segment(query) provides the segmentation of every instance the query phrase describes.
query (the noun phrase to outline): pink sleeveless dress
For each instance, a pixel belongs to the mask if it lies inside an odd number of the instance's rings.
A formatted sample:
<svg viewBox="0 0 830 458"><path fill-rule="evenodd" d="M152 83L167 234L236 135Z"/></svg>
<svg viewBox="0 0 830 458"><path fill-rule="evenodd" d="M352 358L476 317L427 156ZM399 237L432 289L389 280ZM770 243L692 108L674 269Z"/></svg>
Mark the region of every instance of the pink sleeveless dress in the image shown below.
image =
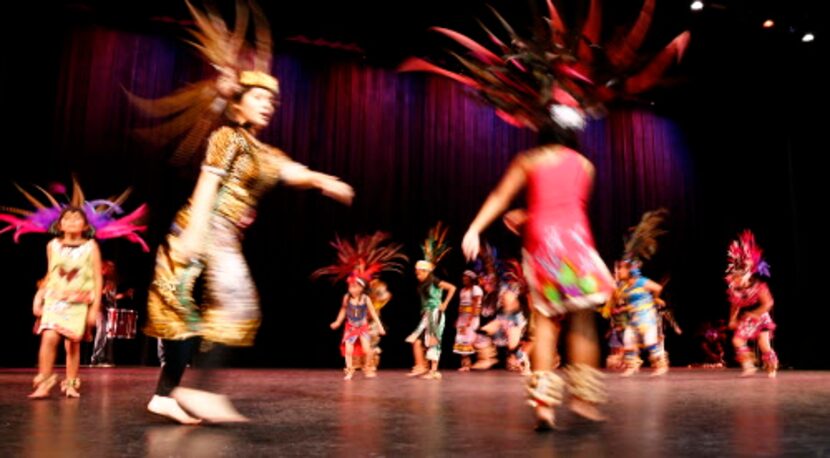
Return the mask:
<svg viewBox="0 0 830 458"><path fill-rule="evenodd" d="M561 152L558 160L536 162L528 173L528 218L524 236L524 265L535 309L547 317L557 316L572 311L593 307L606 301L614 289L613 277L595 249L586 210L593 179L583 165L584 159L575 151L559 146Z"/></svg>

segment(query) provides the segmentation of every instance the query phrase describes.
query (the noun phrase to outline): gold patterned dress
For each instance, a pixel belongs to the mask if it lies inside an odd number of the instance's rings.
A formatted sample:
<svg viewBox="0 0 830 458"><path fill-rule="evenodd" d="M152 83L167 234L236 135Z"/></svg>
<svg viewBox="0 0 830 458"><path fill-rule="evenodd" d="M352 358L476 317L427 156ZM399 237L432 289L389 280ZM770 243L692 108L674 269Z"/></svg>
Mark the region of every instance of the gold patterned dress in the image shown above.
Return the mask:
<svg viewBox="0 0 830 458"><path fill-rule="evenodd" d="M185 205L177 214L171 229L157 255L154 280L150 287L148 302L148 321L144 331L148 335L170 340L180 340L200 336L208 341L235 346L252 346L260 321L258 296L241 249L241 233L253 220L257 203L263 194L277 183L281 174L289 168L303 166L291 161L281 150L259 143L240 127L221 127L212 133L202 170L221 176L222 181L210 216L203 254L199 259L183 259L176 248L180 243L179 237L187 227L190 217L190 204ZM196 278L205 274L205 301L199 304L193 300L192 291Z"/></svg>
<svg viewBox="0 0 830 458"><path fill-rule="evenodd" d="M45 289L43 310L38 329L38 333L48 330L53 330L73 341L81 341L85 334L88 309L93 302L95 291L95 279L93 265L93 251L95 244L94 240L89 240L79 245L67 245L57 238L48 243L49 257L48 275Z"/></svg>

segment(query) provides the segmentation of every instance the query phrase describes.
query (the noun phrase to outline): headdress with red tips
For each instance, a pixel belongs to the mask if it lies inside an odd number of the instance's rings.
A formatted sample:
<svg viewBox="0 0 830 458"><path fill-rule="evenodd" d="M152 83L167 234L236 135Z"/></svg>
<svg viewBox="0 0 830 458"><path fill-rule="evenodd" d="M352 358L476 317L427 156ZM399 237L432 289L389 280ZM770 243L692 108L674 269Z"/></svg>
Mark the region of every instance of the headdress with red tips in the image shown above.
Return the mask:
<svg viewBox="0 0 830 458"><path fill-rule="evenodd" d="M744 230L739 237L730 244L727 255L728 260L727 275L742 274L759 275L765 277L770 277L770 266L763 258L763 250L756 243L754 234L749 230Z"/></svg>
<svg viewBox="0 0 830 458"><path fill-rule="evenodd" d="M690 32L681 33L653 59L644 63L637 53L650 26L656 0L645 0L637 20L628 33L605 44L601 43L601 0L591 0L589 11L581 31L569 30L551 0L547 0L548 17L539 18L532 38L521 37L497 12L493 11L508 39L504 40L482 25L490 43L489 47L453 30L437 27L433 30L450 38L466 50L464 54L451 53L464 69L464 73L455 72L420 58L410 58L400 65L399 71L424 71L450 78L475 90L482 100L495 107L497 115L510 124L539 131L543 129L566 133L583 128L586 115L601 114L603 104L615 99L634 98L656 85L670 65L681 58L689 42Z"/></svg>
<svg viewBox="0 0 830 458"><path fill-rule="evenodd" d="M401 252L402 245L389 243L389 234L378 231L371 235L356 235L353 242L337 236L331 244L337 252L337 262L317 270L312 274L312 278L318 278L322 276L330 276L334 282L345 280L350 284L355 282L366 286L383 271L402 273L404 263L408 261L408 257Z"/></svg>

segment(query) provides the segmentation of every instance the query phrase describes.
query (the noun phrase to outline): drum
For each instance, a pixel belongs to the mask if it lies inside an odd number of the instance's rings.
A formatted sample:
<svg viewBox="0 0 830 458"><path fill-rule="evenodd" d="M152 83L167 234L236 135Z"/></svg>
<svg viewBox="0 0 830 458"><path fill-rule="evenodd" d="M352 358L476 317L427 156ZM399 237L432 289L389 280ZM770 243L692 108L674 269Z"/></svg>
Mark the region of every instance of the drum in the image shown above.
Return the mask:
<svg viewBox="0 0 830 458"><path fill-rule="evenodd" d="M108 338L132 339L135 338L137 327L137 314L134 310L115 308L109 308L107 312L106 334Z"/></svg>

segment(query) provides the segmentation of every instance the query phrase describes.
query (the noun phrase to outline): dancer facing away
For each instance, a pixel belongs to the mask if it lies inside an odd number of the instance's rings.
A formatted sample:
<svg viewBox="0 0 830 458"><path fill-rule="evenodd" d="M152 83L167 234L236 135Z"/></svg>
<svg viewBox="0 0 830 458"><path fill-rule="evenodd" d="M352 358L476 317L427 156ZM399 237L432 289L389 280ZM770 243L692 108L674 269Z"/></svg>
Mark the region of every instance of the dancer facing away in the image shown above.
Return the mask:
<svg viewBox="0 0 830 458"><path fill-rule="evenodd" d="M601 419L598 406L605 398L597 367L599 355L593 308L607 299L614 287L611 275L594 248L586 212L587 202L594 175L593 165L577 151L575 131L584 128L587 115L600 113L601 104L617 97L642 92L653 86L675 58L681 56L689 39L689 33L683 32L654 59L641 68L635 68L646 61L637 58L636 52L618 53L619 49L636 50L640 44L633 42L608 42L607 58L614 63L610 68L597 65L594 56L607 48L588 46L584 37L599 43L600 8L591 8L582 30L568 31L553 4L548 1L549 18L535 22L538 26L530 39L521 36L500 17L510 39L503 40L493 33L487 34L496 45L494 51L455 31L439 28L433 28L465 47L468 53L455 55L468 72L463 76L419 58L408 59L398 68L402 71L426 71L450 78L476 90L480 99L494 106L497 115L512 125L530 128L539 133L539 146L518 154L471 224L463 242L464 253L470 261L478 255L481 232L506 209L521 189L527 187L528 207L524 233L524 260L533 300L532 326L535 342L531 358L533 372L528 389L540 428L553 427L553 407L561 403L562 380L553 372L554 347L558 337L556 318L567 314L571 322L568 333L569 384L573 395L572 409L590 418ZM651 10L644 6L638 24L646 24L651 18ZM620 35L622 40L631 40L632 34Z"/></svg>

